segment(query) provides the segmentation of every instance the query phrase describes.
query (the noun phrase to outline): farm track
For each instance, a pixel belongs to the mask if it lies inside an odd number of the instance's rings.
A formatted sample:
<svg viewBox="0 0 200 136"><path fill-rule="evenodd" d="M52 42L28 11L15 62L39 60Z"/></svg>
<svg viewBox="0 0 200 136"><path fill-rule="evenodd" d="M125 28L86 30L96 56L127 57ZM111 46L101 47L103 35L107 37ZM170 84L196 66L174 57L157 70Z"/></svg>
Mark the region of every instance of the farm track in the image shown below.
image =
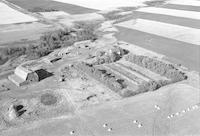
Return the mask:
<svg viewBox="0 0 200 136"><path fill-rule="evenodd" d="M147 82L150 80L151 80L151 79L142 73L138 71L134 70L134 68L130 69L130 68L122 64L118 63L117 63L113 65L117 66L115 67L119 67L123 70L131 73L141 79Z"/></svg>
<svg viewBox="0 0 200 136"><path fill-rule="evenodd" d="M152 80L152 78L143 73L138 70L137 71L135 67L131 67L123 64L124 63L119 62L116 64L120 65L120 66L125 68L131 71L136 72L145 78L149 80Z"/></svg>
<svg viewBox="0 0 200 136"><path fill-rule="evenodd" d="M120 68L113 65L108 64L110 65L105 65L104 64L105 68L109 69L113 72L118 74L119 75L123 78L129 81L130 81L136 85L138 85L142 83L144 81L140 79L134 75L129 72L126 72L124 71Z"/></svg>
<svg viewBox="0 0 200 136"><path fill-rule="evenodd" d="M126 67L131 70L135 70L139 73L140 71L140 75L141 73L144 77L145 75L147 79L148 78L152 80L152 79L156 81L161 80L171 80L167 78L160 75L149 70L144 68L132 63L127 61L125 61L117 63L125 67Z"/></svg>
<svg viewBox="0 0 200 136"><path fill-rule="evenodd" d="M95 66L100 69L104 69L109 72L115 75L116 77L116 78L125 80L128 84L128 85L131 89L135 90L139 87L136 86L138 86L137 82L136 82L132 80L131 80L125 76L110 68L105 66L106 65L98 65L100 66Z"/></svg>

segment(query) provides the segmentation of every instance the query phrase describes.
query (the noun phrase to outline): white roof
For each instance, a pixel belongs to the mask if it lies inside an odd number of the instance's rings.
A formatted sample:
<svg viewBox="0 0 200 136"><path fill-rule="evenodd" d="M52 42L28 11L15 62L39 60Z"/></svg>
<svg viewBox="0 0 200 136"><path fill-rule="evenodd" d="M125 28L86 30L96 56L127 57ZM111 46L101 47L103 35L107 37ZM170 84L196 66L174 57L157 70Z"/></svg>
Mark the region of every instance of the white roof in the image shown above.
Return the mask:
<svg viewBox="0 0 200 136"><path fill-rule="evenodd" d="M16 75L24 80L26 80L29 73L33 72L21 66L19 66L15 69L15 73L14 71L15 75Z"/></svg>

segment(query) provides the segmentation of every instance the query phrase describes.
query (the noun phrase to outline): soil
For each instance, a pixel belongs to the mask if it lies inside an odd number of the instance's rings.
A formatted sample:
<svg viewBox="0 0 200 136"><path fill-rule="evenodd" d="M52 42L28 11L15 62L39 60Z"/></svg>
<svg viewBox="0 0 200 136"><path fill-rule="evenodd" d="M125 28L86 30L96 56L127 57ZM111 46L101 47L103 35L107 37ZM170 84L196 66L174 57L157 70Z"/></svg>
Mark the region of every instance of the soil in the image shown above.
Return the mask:
<svg viewBox="0 0 200 136"><path fill-rule="evenodd" d="M33 11L33 9L38 7L46 9L52 9L50 8L57 10L64 11L70 14L76 14L89 13L97 11L97 10L92 9L79 6L71 4L58 2L54 1L44 0L33 0L35 1L29 0L8 0L8 1L21 7L22 8L27 9L25 10Z"/></svg>
<svg viewBox="0 0 200 136"><path fill-rule="evenodd" d="M53 105L57 103L57 97L52 94L50 94L46 93L48 94L43 94L40 99L41 103L48 106L51 105Z"/></svg>
<svg viewBox="0 0 200 136"><path fill-rule="evenodd" d="M168 55L181 60L186 64L195 67L194 64L197 51L193 54L190 53L198 48L182 43L177 44L177 41L173 41L170 45L166 39L159 38L147 43L151 38L156 38L149 35L119 27L114 27L111 20L101 25L102 36L94 41L79 42L70 47L70 51L68 48L56 50L53 56L59 56L59 60L51 63L52 56L47 56L34 61L42 62L42 68L53 73L53 75L38 82L18 87L6 78L9 73L6 73L0 77L0 135L7 136L14 136L18 135L23 136L60 136L73 134L75 135L88 136L93 135L98 136L115 135L172 135L197 135L200 133L199 126L199 110L200 106L199 101L199 84L200 78L198 72L192 72L180 65L173 65L188 75L188 79L175 83L166 85L153 91L138 91L139 86L144 82L148 82L152 80L170 80L164 76L153 72L148 69L129 62L125 60L123 54L120 58L108 63L95 64L99 52L104 52L104 54L109 54L111 48L118 47L128 50L131 54L142 55L157 59L165 63L171 62L171 58L166 59ZM25 36L33 36L33 39L50 28L57 23L50 22L46 23L38 22L25 24L5 26L0 28L5 42L2 46L16 46L15 42ZM45 0L38 0L34 1L28 0L8 0L27 10L32 10L36 7L49 8L66 11L71 14L80 13L77 17L84 16L84 13L89 13L97 10L95 10L58 2ZM19 57L1 66L0 72L7 70L12 70L19 64L27 60L23 57ZM126 88L122 90L114 91L110 85L116 86L119 88L118 84L112 84L114 80L121 82L127 80ZM81 63L85 63L91 66L91 72L94 76L75 66ZM99 75L95 68L100 68L108 70L108 75L104 74ZM12 43L7 43L10 35L13 39ZM161 49L160 45L154 44L155 41L163 44ZM128 41L129 43L118 41L118 39ZM113 32L117 32L116 28L120 30L115 36ZM131 10L134 8L128 7L125 11ZM168 115L174 115L169 120ZM160 4L160 0L158 3L149 3L152 4ZM187 49L187 54L182 55ZM159 110L154 107L159 105ZM132 95L128 93L137 92ZM176 55L177 51L182 52ZM105 128L102 124L107 124ZM32 31L35 29L38 33ZM127 95L124 97L120 94ZM15 32L19 32L18 36ZM108 78L114 79L110 81ZM158 53L165 53L164 55Z"/></svg>

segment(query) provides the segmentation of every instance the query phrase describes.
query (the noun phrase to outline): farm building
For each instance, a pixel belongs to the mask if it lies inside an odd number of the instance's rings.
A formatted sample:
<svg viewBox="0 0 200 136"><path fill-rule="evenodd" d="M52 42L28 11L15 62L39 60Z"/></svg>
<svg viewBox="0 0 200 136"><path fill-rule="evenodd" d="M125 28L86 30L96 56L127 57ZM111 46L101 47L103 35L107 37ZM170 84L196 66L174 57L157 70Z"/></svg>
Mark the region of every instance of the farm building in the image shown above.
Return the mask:
<svg viewBox="0 0 200 136"><path fill-rule="evenodd" d="M8 79L18 86L20 86L31 83L40 81L41 80L49 76L50 73L45 70L41 67L42 63L37 62L33 61L26 63L19 66L15 69L14 74L8 77Z"/></svg>
<svg viewBox="0 0 200 136"><path fill-rule="evenodd" d="M95 46L94 43L93 43L89 40L85 40L83 41L79 41L74 43L74 47L86 48L90 46Z"/></svg>
<svg viewBox="0 0 200 136"><path fill-rule="evenodd" d="M45 62L48 64L53 64L51 63L57 62L57 61L62 59L62 56L59 56L59 53L60 49L58 49L56 50L48 55L49 56L44 57L43 60Z"/></svg>

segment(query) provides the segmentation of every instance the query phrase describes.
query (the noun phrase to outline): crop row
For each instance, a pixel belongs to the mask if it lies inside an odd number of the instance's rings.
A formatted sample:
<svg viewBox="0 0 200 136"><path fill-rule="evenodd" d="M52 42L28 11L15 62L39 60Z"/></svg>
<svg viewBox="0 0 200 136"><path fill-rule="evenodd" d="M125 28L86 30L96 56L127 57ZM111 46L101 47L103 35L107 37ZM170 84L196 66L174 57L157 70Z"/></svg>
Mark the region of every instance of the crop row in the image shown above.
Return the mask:
<svg viewBox="0 0 200 136"><path fill-rule="evenodd" d="M181 71L177 69L174 65L165 63L161 61L154 58L150 58L146 56L137 55L131 54L130 54L125 57L126 60L132 63L134 63L142 67L150 70L151 71L161 75L162 76L164 76L172 80L171 81L171 82L175 82L185 80L183 79L187 79L187 76Z"/></svg>
<svg viewBox="0 0 200 136"><path fill-rule="evenodd" d="M94 67L93 65L82 62L80 63L75 65L75 68L80 71L86 74L91 77L107 86L109 88L123 97L127 97L134 96L134 95L150 91L153 91L159 88L164 85L168 84L168 82L161 80L160 80L157 82L153 80L149 80L149 82L144 81L137 85L135 84L130 84L130 81L125 78L122 78L126 75L121 76L121 74L117 74L118 72L114 69L110 68L106 66L96 66ZM111 69L113 70L110 70Z"/></svg>
<svg viewBox="0 0 200 136"><path fill-rule="evenodd" d="M141 93L147 92L150 91L154 91L165 85L169 84L171 82L168 80L159 80L157 81L150 79L147 81L144 80L131 73L126 70L123 69L118 66L113 64L110 64L105 66L113 70L113 72L114 72L118 73L124 77L124 76L128 78L128 79L133 81L137 83L137 88L136 90L132 90L132 88L128 88L132 91L127 91L130 93L129 96L135 95Z"/></svg>
<svg viewBox="0 0 200 136"><path fill-rule="evenodd" d="M109 88L115 92L118 92L123 89L127 87L127 84L125 80L118 78L115 74L108 71L104 69L96 68L91 65L87 64L82 62L83 63L80 63L74 66L79 70L80 70L88 75L93 78L99 81L104 84Z"/></svg>
<svg viewBox="0 0 200 136"><path fill-rule="evenodd" d="M136 72L142 76L149 79L149 80L153 80L152 79L141 72L133 68L134 67L127 66L121 63L116 63L119 65L122 67L123 67L134 72Z"/></svg>
<svg viewBox="0 0 200 136"><path fill-rule="evenodd" d="M129 72L122 69L123 68L118 67L115 65L105 65L108 67L112 69L121 75L125 76L129 79L133 81L137 84L141 84L142 82L146 82L145 81L139 78L135 75Z"/></svg>

